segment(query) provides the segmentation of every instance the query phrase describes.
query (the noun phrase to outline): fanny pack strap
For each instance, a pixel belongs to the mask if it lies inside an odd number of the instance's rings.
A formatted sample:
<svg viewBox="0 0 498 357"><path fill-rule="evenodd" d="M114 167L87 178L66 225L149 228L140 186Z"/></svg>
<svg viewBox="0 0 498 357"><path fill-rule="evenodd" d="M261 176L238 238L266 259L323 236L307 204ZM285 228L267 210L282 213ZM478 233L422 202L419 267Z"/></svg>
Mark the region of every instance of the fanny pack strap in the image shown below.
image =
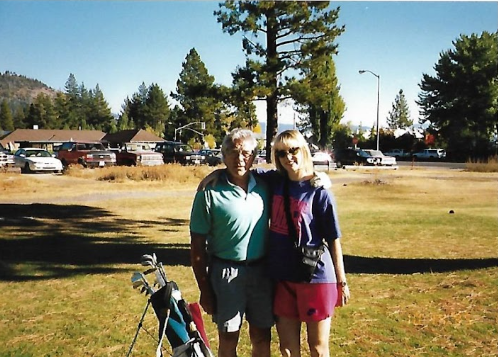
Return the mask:
<svg viewBox="0 0 498 357"><path fill-rule="evenodd" d="M293 221L290 209L290 203L289 184L289 180L286 176L284 183L283 189L284 197L284 207L286 215L288 230L289 235L294 241L295 247L299 247L299 240L296 228ZM322 245L327 249L329 248L326 241L322 240Z"/></svg>
<svg viewBox="0 0 498 357"><path fill-rule="evenodd" d="M292 216L290 210L290 205L289 184L289 180L286 176L284 183L284 206L287 220L288 232L290 236L294 241L296 248L297 246L298 248L299 244L298 236L296 228L292 219Z"/></svg>

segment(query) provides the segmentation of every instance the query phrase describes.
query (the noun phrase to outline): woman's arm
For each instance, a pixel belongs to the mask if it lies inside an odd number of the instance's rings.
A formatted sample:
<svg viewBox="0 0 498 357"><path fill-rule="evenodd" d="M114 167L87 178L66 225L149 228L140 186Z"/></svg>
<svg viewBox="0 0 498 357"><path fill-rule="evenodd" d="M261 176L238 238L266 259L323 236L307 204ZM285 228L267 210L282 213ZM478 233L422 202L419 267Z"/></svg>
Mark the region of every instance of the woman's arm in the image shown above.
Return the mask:
<svg viewBox="0 0 498 357"><path fill-rule="evenodd" d="M329 246L330 248L331 254L335 269L338 284L342 284L342 289L339 291L342 291L342 303L343 305L347 304L350 298L350 292L347 283L342 250L340 239L334 239Z"/></svg>

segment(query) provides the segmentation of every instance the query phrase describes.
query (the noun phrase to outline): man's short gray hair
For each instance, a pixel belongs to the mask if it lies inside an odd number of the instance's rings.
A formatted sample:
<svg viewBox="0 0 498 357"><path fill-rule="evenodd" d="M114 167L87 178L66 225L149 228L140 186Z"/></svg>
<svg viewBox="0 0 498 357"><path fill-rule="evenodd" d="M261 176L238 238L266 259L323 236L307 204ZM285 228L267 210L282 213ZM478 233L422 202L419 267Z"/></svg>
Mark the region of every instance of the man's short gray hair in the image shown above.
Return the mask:
<svg viewBox="0 0 498 357"><path fill-rule="evenodd" d="M257 147L257 141L254 134L251 130L239 128L234 129L228 134L223 139L221 151L224 157L227 151L233 149L235 146L235 142L240 141L247 143L253 153Z"/></svg>

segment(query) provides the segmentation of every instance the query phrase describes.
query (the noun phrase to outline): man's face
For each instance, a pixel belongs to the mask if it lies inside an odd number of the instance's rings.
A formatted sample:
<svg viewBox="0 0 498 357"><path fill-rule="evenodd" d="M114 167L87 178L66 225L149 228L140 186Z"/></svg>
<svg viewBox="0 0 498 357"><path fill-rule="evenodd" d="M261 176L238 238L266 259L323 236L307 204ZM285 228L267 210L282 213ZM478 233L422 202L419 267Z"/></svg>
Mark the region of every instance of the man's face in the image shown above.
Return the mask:
<svg viewBox="0 0 498 357"><path fill-rule="evenodd" d="M252 148L247 142L241 141L236 141L233 149L229 150L225 153L225 164L227 168L229 174L234 178L242 178L248 174L254 160L254 156Z"/></svg>

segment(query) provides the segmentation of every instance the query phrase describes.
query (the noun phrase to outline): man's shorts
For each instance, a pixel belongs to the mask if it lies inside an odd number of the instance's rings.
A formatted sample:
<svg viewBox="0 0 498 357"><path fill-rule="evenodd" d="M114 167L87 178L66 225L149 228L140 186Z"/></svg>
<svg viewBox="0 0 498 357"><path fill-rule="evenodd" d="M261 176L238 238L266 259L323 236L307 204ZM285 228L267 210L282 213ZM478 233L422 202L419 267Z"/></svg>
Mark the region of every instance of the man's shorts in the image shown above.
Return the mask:
<svg viewBox="0 0 498 357"><path fill-rule="evenodd" d="M274 318L272 309L273 299L273 292L272 283L268 275L264 262L251 266L236 265L231 263L214 259L211 263L209 271L210 279L216 298L216 312L213 316L213 320L217 325L219 330L225 332L234 332L240 329L244 316L251 326L262 328L270 328L274 323Z"/></svg>
<svg viewBox="0 0 498 357"><path fill-rule="evenodd" d="M275 315L289 318L299 320L303 322L313 322L320 321L333 316L338 293L337 287L335 283L296 283L285 281L277 283L275 288L274 309Z"/></svg>

